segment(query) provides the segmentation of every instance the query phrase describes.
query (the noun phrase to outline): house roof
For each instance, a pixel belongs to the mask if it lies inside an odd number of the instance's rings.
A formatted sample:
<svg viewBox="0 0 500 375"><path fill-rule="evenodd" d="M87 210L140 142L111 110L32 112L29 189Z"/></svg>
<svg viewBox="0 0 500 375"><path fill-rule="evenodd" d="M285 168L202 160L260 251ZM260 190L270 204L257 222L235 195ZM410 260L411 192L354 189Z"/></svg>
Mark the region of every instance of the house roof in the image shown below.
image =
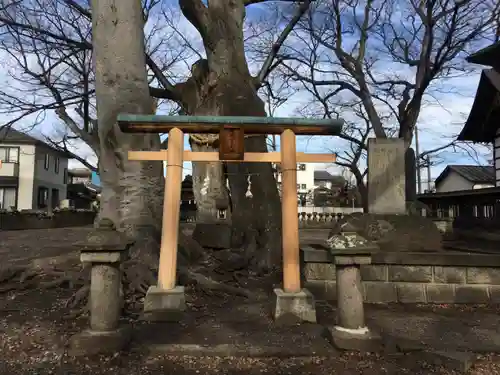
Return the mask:
<svg viewBox="0 0 500 375"><path fill-rule="evenodd" d="M68 174L72 176L79 177L91 177L92 173L89 169L85 168L74 168L68 170Z"/></svg>
<svg viewBox="0 0 500 375"><path fill-rule="evenodd" d="M324 170L320 170L318 171L314 171L314 181L325 181L332 182L332 184L337 185L344 185L346 181L344 177L339 175L333 175L328 172Z"/></svg>
<svg viewBox="0 0 500 375"><path fill-rule="evenodd" d="M314 180L329 181L333 180L334 178L333 174L332 176L328 171L322 170L318 170L320 171L314 171Z"/></svg>
<svg viewBox="0 0 500 375"><path fill-rule="evenodd" d="M499 66L500 58L500 41L497 42L478 51L470 55L466 59L466 61L477 64L491 66L495 66L493 65Z"/></svg>
<svg viewBox="0 0 500 375"><path fill-rule="evenodd" d="M7 126L0 126L0 144L3 143L25 144L38 145L46 147L50 149L63 155L68 158L71 158L72 156L38 139L23 132L19 131Z"/></svg>
<svg viewBox="0 0 500 375"><path fill-rule="evenodd" d="M457 139L463 141L486 142L493 142L496 132L499 127L498 122L500 119L500 73L491 68L482 72L472 108L461 132Z"/></svg>
<svg viewBox="0 0 500 375"><path fill-rule="evenodd" d="M440 184L452 171L458 174L467 180L473 183L486 183L495 184L495 168L492 166L463 165L462 165L448 165L440 175L436 178L435 183L436 186Z"/></svg>

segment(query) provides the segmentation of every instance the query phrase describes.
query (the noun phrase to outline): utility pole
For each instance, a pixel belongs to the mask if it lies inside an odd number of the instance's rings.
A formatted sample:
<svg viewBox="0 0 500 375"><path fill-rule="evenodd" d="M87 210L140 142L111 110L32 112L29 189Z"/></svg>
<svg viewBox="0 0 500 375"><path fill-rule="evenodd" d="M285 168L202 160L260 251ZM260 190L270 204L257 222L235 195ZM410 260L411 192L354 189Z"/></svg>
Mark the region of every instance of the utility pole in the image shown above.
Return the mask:
<svg viewBox="0 0 500 375"><path fill-rule="evenodd" d="M421 170L419 146L418 129L417 125L415 125L415 157L417 180L417 194L421 194Z"/></svg>
<svg viewBox="0 0 500 375"><path fill-rule="evenodd" d="M428 178L427 185L428 191L431 192L431 168L430 155L427 155L427 180Z"/></svg>

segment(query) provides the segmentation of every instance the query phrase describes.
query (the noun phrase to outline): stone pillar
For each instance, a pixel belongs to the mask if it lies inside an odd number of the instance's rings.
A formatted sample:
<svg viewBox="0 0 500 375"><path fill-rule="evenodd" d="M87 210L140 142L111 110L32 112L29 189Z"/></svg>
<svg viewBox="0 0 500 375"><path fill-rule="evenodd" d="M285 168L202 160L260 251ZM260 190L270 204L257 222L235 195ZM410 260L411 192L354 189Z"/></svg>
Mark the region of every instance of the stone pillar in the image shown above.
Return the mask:
<svg viewBox="0 0 500 375"><path fill-rule="evenodd" d="M369 257L355 257L351 258L338 256L340 257L335 257L336 271L336 277L338 317L338 325L347 329L356 330L365 328L365 321L361 278L360 271L360 263L369 263ZM352 260L352 264L348 263Z"/></svg>
<svg viewBox="0 0 500 375"><path fill-rule="evenodd" d="M397 138L373 138L368 140L368 209L369 213L380 214L406 214L405 164L405 145L404 140Z"/></svg>
<svg viewBox="0 0 500 375"><path fill-rule="evenodd" d="M90 274L91 272L89 303L90 315L90 328L72 337L70 341L70 354L77 355L110 354L121 350L127 345L130 339L130 330L125 326L120 328L119 323L120 314L123 304L121 289L121 275L120 264L129 244L123 236L111 228L100 228L93 232L82 246L81 253L81 259L82 263L90 264Z"/></svg>
<svg viewBox="0 0 500 375"><path fill-rule="evenodd" d="M82 262L86 261L91 262L91 280L89 301L90 315L90 329L96 331L109 331L117 328L122 304L120 293L121 281L121 276L119 267L121 254L117 252L111 252L106 254L107 258L96 259L96 253L82 253L81 258Z"/></svg>
<svg viewBox="0 0 500 375"><path fill-rule="evenodd" d="M371 264L371 253L378 250L377 247L355 233L346 232L334 236L328 240L334 259L336 270L337 304L337 325L327 328L327 336L332 344L339 349L372 352L380 350L382 343L380 336L373 332L366 326L364 309L363 292L360 269L361 265Z"/></svg>

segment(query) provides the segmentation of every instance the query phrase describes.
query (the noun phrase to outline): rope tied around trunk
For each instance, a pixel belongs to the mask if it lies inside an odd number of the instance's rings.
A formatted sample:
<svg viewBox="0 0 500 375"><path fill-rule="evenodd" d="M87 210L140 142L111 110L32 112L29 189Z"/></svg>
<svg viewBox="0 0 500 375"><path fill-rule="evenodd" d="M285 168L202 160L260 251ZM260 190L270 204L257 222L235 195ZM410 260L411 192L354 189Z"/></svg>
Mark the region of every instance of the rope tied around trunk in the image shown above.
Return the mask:
<svg viewBox="0 0 500 375"><path fill-rule="evenodd" d="M209 146L213 145L217 140L218 142L219 135L217 134L190 134L190 139L195 143L202 146ZM262 135L256 134L251 134L249 135L245 134L244 136L245 138L261 136Z"/></svg>

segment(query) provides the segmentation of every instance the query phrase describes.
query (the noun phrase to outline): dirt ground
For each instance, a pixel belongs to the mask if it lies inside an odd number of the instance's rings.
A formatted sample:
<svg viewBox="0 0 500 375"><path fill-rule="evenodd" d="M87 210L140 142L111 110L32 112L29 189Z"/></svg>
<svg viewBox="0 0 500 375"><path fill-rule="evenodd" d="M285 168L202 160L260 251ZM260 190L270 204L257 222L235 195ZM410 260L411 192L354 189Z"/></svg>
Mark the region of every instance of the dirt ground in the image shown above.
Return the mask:
<svg viewBox="0 0 500 375"><path fill-rule="evenodd" d="M134 339L128 351L109 357L104 356L77 358L68 356L67 345L69 337L87 327L87 317L68 319L65 303L73 290L58 288L45 290L27 289L0 294L0 374L106 374L110 372L118 374L316 374L374 375L379 374L454 374L454 372L426 363L419 353L395 354L360 354L336 351L321 337L321 325L299 325L291 327L278 327L273 323L271 315L274 299L272 295L251 303L242 298L217 294L211 295L189 288L187 292L188 311L180 324L154 324L141 322L135 313L123 318L123 324L133 325ZM416 338L430 347L454 350L465 350L476 347L482 353L468 374L500 374L500 356L487 352L500 350L499 308L495 306L379 306L369 308L367 315L371 325L400 337ZM0 232L0 265L21 264L45 257L61 260L67 258L71 264L79 261L70 244L83 239L89 228L71 228L66 229ZM209 348L216 346L233 345L249 352L277 352L273 358L240 355L231 357L198 355L167 355L158 353L162 345L173 343ZM325 303L318 303L318 321L324 325L334 324L335 308Z"/></svg>

